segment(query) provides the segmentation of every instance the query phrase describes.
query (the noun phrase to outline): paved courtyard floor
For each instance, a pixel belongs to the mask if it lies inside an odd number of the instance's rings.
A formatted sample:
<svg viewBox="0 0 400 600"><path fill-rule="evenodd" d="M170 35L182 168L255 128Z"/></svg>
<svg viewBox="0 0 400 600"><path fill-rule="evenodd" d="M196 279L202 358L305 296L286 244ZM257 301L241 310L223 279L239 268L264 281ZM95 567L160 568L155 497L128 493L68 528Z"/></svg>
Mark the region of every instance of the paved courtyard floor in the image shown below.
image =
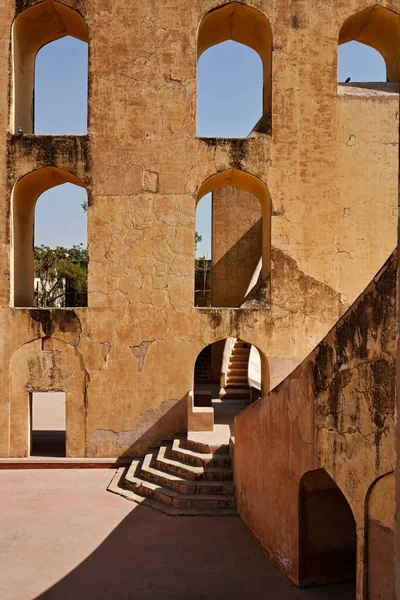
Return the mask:
<svg viewBox="0 0 400 600"><path fill-rule="evenodd" d="M354 587L348 584L301 590L292 587L270 562L260 547L238 518L172 518L134 504L105 490L115 471L107 469L79 470L0 470L1 491L0 511L0 600L30 600L35 598L61 600L99 599L128 600L349 600L354 598Z"/></svg>

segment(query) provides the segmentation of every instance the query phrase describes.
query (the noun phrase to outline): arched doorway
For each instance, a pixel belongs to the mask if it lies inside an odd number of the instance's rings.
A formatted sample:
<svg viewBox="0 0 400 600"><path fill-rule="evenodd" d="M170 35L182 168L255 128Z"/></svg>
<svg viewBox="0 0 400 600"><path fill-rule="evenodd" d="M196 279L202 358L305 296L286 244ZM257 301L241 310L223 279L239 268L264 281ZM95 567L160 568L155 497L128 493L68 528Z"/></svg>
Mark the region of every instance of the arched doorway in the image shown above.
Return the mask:
<svg viewBox="0 0 400 600"><path fill-rule="evenodd" d="M10 365L10 457L25 457L30 455L32 444L31 434L32 408L33 393L44 393L65 392L65 418L66 440L65 445L67 457L85 457L85 417L86 376L81 355L76 348L61 339L51 337L34 340L25 344L15 351L12 357Z"/></svg>
<svg viewBox="0 0 400 600"><path fill-rule="evenodd" d="M223 431L227 439L234 434L234 419L236 415L269 390L269 375L268 362L266 356L250 343L237 338L231 337L214 342L205 347L199 354L195 362L193 392L194 390L194 406L201 407L212 407L214 411L214 427Z"/></svg>
<svg viewBox="0 0 400 600"><path fill-rule="evenodd" d="M307 586L354 580L356 576L356 529L355 522L351 508L343 493L324 469L319 469L305 473L301 480L299 494L299 583L303 586Z"/></svg>

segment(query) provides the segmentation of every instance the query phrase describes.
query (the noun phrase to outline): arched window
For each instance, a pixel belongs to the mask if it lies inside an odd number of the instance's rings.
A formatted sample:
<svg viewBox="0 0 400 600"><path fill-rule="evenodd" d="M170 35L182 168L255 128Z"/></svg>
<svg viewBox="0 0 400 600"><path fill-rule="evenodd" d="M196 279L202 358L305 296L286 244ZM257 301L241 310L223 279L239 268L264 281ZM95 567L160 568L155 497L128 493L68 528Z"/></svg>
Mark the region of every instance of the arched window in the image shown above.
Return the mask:
<svg viewBox="0 0 400 600"><path fill-rule="evenodd" d="M199 83L198 122L198 133L209 135L211 131L207 126L206 115L209 120L208 126L213 126L212 114L204 115L208 112L217 115L213 111L212 102L226 103L225 112L228 116L235 106L231 98L216 97L214 93L219 85L229 80L231 85L236 70L236 86L231 87L239 96L239 103L243 94L247 94L246 99L246 111L250 111L248 107L248 99L254 97L254 101L251 102L252 108L248 115L239 112L239 107L235 111L236 122L243 119L242 127L239 131L240 137L245 137L253 129L259 133L270 133L271 125L272 52L272 31L269 21L260 11L237 2L231 2L208 13L201 21L198 36ZM251 70L249 79L256 83L249 90L239 89L237 84L243 69ZM227 129L214 129L214 137L222 134L231 137L238 137L238 130L232 129L230 123L226 122ZM258 54L261 61L261 66L257 57L240 45L247 46ZM201 55L214 46L216 47L208 57ZM256 119L253 123L245 121L247 115ZM208 69L209 78L208 83L203 79ZM256 97L259 89L261 105ZM243 80L238 83L243 87ZM222 44L230 40L230 44Z"/></svg>
<svg viewBox="0 0 400 600"><path fill-rule="evenodd" d="M33 172L22 178L14 187L12 203L13 236L12 245L12 302L15 307L53 307L85 306L87 302L87 240L86 225L87 195L81 181L73 175L54 167L46 167ZM34 214L39 198L38 215ZM55 205L58 210L51 210Z"/></svg>
<svg viewBox="0 0 400 600"><path fill-rule="evenodd" d="M244 45L231 41L227 41L212 47L202 54L198 63L197 90L197 135L203 137L232 137L236 138L247 137L261 118L263 114L263 81L262 64L260 58L256 52Z"/></svg>
<svg viewBox="0 0 400 600"><path fill-rule="evenodd" d="M303 586L324 584L343 581L354 580L356 576L356 527L352 511L348 502L337 485L323 468L305 473L301 479L299 495L299 583Z"/></svg>
<svg viewBox="0 0 400 600"><path fill-rule="evenodd" d="M34 114L34 133L39 134L50 134L54 135L67 134L81 135L87 133L87 114L88 58L88 44L69 36L45 45L37 54L35 71Z"/></svg>
<svg viewBox="0 0 400 600"><path fill-rule="evenodd" d="M53 0L49 0L35 5L19 14L14 23L12 35L13 43L13 105L12 126L13 132L34 133L34 93L35 63L38 52L45 45L70 35L83 42L88 42L88 34L86 25L82 17L74 10Z"/></svg>
<svg viewBox="0 0 400 600"><path fill-rule="evenodd" d="M400 19L398 14L381 6L375 5L356 14L348 18L344 23L340 31L338 40L339 46L351 42L358 42L374 49L382 56L386 66L386 73L383 80L390 82L398 82L400 79L400 55L399 51L400 43ZM339 79L344 81L350 76L352 80L352 74L350 73L344 77L345 73L339 72ZM364 50L353 46L351 49L359 52ZM372 78L374 76L371 63L369 66Z"/></svg>
<svg viewBox="0 0 400 600"><path fill-rule="evenodd" d="M270 197L267 187L256 177L235 169L232 169L212 176L203 183L196 198L198 202L207 194L212 193L211 209L212 219L211 232L204 234L210 238L211 260L202 261L199 255L196 260L196 282L195 305L204 306L236 307L242 305L262 282L268 278L270 271L270 224L271 218ZM196 231L203 236L199 218L196 219ZM205 294L201 294L201 277L205 278ZM207 272L204 276L201 267L204 262Z"/></svg>
<svg viewBox="0 0 400 600"><path fill-rule="evenodd" d="M351 41L340 46L338 52L338 80L340 84L350 80L349 82L386 82L386 64L381 54L371 47L355 41Z"/></svg>

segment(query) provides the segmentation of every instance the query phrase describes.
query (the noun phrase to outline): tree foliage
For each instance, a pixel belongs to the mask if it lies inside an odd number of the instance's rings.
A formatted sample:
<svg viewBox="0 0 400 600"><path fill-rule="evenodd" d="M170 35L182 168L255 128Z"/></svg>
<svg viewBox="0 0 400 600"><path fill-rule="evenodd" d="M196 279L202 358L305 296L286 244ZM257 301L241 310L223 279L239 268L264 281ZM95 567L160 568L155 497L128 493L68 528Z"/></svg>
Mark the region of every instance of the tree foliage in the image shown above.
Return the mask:
<svg viewBox="0 0 400 600"><path fill-rule="evenodd" d="M39 278L40 282L40 290L38 301L38 306L52 306L56 300L66 295L66 287L78 293L87 293L87 248L81 244L68 249L60 246L53 248L43 245L34 247L34 263L35 277ZM60 286L64 279L68 286Z"/></svg>
<svg viewBox="0 0 400 600"><path fill-rule="evenodd" d="M202 256L198 258L195 258L195 273L197 274L201 273L205 271L207 266L207 260L205 256ZM202 241L202 237L196 230L195 235L195 252L197 249L197 244L201 242Z"/></svg>

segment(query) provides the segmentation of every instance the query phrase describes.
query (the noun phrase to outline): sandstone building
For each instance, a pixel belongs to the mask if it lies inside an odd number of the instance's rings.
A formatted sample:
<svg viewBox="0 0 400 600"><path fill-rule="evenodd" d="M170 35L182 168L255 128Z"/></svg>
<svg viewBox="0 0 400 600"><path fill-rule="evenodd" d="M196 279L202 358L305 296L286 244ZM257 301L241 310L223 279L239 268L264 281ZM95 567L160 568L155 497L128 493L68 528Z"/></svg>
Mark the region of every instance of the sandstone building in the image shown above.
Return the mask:
<svg viewBox="0 0 400 600"><path fill-rule="evenodd" d="M214 429L214 413L205 393L193 394L196 359L213 343L208 365L225 389L243 388L243 370L232 376L232 357L258 352L259 376L248 396L263 397L239 414L235 422L234 471L237 504L241 516L288 577L296 584L307 585L357 576L357 598L395 598L394 507L395 481L395 391L396 271L400 52L400 0L297 0L251 0L227 3L217 0L144 0L2 0L0 48L0 187L0 317L0 456L20 458L30 456L32 395L38 392L63 391L66 395L66 457L133 457L137 462L151 449L187 430ZM66 181L86 188L88 195L88 307L72 309L36 309L33 302L33 227L36 201L43 192ZM260 56L263 67L263 116L246 139L196 137L196 67L199 56L213 45L230 39L252 47ZM42 46L67 34L89 43L89 134L82 136L47 136L34 133L33 104L35 56ZM211 306L196 306L194 291L195 204L208 192L213 192L213 253ZM387 83L342 85L337 83L338 45L353 40L372 46L385 57ZM321 533L330 507L338 519Z"/></svg>

